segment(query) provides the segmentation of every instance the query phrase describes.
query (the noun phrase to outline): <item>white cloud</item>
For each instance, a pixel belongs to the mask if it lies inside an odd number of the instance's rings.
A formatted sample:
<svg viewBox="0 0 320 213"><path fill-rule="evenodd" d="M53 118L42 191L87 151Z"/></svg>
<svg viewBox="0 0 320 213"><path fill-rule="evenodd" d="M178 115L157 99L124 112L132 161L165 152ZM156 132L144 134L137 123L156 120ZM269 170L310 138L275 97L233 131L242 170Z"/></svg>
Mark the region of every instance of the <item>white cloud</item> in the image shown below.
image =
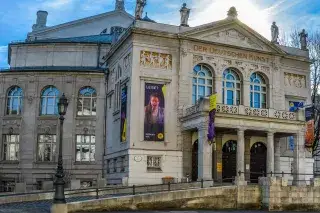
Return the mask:
<svg viewBox="0 0 320 213"><path fill-rule="evenodd" d="M50 0L49 2L49 0L47 1L42 4L44 8L48 8L57 9L64 7L72 3L75 0L53 0L55 1Z"/></svg>
<svg viewBox="0 0 320 213"><path fill-rule="evenodd" d="M8 52L7 51L8 47L6 46L0 46L0 53Z"/></svg>

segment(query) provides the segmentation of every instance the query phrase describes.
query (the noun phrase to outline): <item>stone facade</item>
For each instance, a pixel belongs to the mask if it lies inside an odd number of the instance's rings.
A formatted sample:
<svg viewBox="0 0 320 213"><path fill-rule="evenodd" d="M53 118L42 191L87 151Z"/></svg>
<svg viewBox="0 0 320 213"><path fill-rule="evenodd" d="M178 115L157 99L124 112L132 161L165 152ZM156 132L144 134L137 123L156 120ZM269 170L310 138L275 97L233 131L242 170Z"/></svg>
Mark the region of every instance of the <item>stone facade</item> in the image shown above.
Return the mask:
<svg viewBox="0 0 320 213"><path fill-rule="evenodd" d="M207 180L247 182L252 180L251 172L258 172L260 176L267 172L286 172L289 164L292 168L289 173L312 173L313 162L304 146L305 117L303 109L297 112L289 112L290 102L310 103L310 74L308 52L304 50L287 48L270 42L258 34L234 17L195 27L174 26L142 20L136 20L121 7L116 6L117 10L99 15L47 28L44 17L29 35L27 41L9 44L10 51L9 60L11 68L2 73L1 95L2 107L6 106L7 90L13 85L21 85L23 92L23 108L21 116L7 116L2 114L2 125L1 134L16 133L20 135L20 157L18 162L2 162L6 178L13 178L33 184L46 173L54 174L55 163L39 164L36 159L37 153L35 139L38 134L58 134L58 121L56 116L39 116L40 93L46 85L53 85L66 94L70 102L66 118L64 137L65 167L70 173L70 179L98 179L104 176L109 184L121 184L128 185L161 183L165 178L177 181L188 178L194 180L206 179ZM144 120L148 105L145 88L151 84L161 85L161 93L164 103L157 115L163 118L163 131L156 135L159 140L146 139ZM76 135L85 134L95 135L96 141L94 163L75 163L75 145ZM96 116L82 117L77 115L77 100L79 89L89 85L97 91L97 107ZM213 144L207 142L209 103L207 96L217 92L217 104L215 120L216 137ZM261 81L259 95L255 97L253 81L252 76L258 76ZM225 76L229 73L233 73L235 79L232 83L234 90L230 90L225 86L231 84ZM295 142L294 151L288 148L288 136ZM231 151L225 151L231 143L235 145ZM303 176L296 175L294 181ZM263 150L256 155L258 148Z"/></svg>

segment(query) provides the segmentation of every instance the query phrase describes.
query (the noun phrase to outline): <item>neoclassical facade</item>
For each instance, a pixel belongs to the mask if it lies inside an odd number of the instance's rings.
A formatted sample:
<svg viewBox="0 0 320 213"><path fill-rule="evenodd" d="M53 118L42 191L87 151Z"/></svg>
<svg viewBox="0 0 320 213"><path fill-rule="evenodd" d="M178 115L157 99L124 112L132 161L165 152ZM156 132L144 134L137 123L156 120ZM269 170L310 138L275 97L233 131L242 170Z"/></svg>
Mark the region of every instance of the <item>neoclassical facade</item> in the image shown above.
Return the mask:
<svg viewBox="0 0 320 213"><path fill-rule="evenodd" d="M300 49L285 47L269 41L239 20L236 15L230 15L225 19L199 26L189 27L184 16L182 27L153 22L150 18L137 19L124 10L123 1L116 1L115 11L51 27L46 27L47 11L38 11L36 24L26 40L9 44L9 59L10 68L1 72L0 98L1 125L0 132L1 154L0 185L24 182L31 186L38 185L40 189L44 183L52 180L57 161L59 130L56 103L61 94L65 93L69 101L63 135L63 158L68 180L80 180L84 186L93 185L102 178L109 184L150 184L161 183L163 178L170 177L176 181L201 179L240 183L255 182L265 173L313 173L313 160L309 151L305 147L305 117L303 108L296 112L288 111L292 103L310 104L310 73L308 51ZM215 135L214 144L207 141L209 118L209 95L217 93L217 105L215 117ZM309 180L310 175L290 176L292 180ZM184 4L184 11L189 11Z"/></svg>

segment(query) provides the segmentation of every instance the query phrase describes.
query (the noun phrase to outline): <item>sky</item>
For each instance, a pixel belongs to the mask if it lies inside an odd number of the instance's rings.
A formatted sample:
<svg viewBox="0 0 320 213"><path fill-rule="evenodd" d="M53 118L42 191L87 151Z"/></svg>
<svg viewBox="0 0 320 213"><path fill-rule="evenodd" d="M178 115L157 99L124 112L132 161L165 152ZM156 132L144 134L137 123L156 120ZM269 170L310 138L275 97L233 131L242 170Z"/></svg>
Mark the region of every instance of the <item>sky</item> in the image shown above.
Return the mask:
<svg viewBox="0 0 320 213"><path fill-rule="evenodd" d="M306 29L308 32L317 30L320 25L320 0L147 0L147 5L143 11L148 12L148 17L158 22L168 24L179 25L180 17L179 10L183 2L187 3L187 7L191 8L191 12L189 22L189 26L195 26L226 18L227 12L231 6L235 6L238 12L238 18L243 22L268 39L271 37L270 28L273 21L276 21L280 31L280 35L290 32L291 29ZM36 12L39 10L45 10L49 12L47 26L51 26L94 15L106 12L114 9L115 0L0 0L0 67L7 67L7 46L9 42L26 39L27 34L36 20ZM127 12L133 14L136 0L124 0Z"/></svg>

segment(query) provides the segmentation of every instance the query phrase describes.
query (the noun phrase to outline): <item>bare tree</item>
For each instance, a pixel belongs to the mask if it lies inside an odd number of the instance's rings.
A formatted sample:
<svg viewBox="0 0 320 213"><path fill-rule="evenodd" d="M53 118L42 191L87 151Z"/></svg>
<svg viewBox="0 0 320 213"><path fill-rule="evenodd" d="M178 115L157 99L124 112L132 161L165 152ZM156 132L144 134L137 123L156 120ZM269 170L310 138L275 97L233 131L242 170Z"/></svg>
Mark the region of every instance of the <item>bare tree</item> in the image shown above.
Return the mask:
<svg viewBox="0 0 320 213"><path fill-rule="evenodd" d="M320 145L319 141L320 131L320 96L319 92L320 80L320 31L311 31L308 35L308 43L307 47L309 51L309 56L311 63L311 71L310 75L311 87L311 100L314 105L314 124L315 128L314 130L315 136L313 145L312 150L313 156L320 156ZM300 38L298 29L295 28L288 33L283 33L279 40L280 45L282 45L291 47L300 48Z"/></svg>

